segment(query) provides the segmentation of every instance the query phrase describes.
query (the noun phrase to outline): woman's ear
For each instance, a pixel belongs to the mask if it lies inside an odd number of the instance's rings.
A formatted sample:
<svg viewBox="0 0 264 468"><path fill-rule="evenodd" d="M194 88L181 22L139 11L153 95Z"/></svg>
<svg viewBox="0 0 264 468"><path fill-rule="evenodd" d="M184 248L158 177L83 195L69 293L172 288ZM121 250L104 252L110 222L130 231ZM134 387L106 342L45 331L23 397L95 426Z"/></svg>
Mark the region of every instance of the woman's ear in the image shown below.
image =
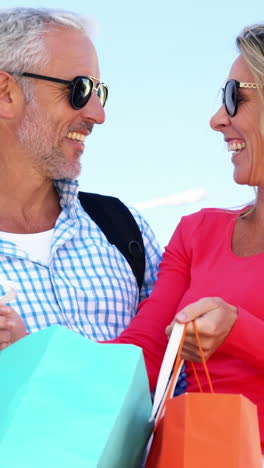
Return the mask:
<svg viewBox="0 0 264 468"><path fill-rule="evenodd" d="M21 89L15 79L8 73L0 70L0 119L12 119L16 116L17 106L21 105L21 99L23 99L23 94Z"/></svg>

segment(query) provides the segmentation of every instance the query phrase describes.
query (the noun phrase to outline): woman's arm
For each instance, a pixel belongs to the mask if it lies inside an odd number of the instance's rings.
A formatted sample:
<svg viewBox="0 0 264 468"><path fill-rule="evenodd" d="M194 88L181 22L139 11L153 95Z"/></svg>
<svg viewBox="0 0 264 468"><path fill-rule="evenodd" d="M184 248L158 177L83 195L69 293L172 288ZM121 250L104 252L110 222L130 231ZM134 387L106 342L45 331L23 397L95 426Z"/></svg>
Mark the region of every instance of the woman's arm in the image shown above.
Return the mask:
<svg viewBox="0 0 264 468"><path fill-rule="evenodd" d="M151 389L155 388L160 367L167 344L168 340L165 331L166 327L174 317L179 303L190 282L190 260L185 250L182 235L181 224L178 225L165 251L161 263L157 281L151 296L140 303L138 313L132 320L127 329L123 331L119 337L109 342L112 343L129 343L142 347L150 383Z"/></svg>
<svg viewBox="0 0 264 468"><path fill-rule="evenodd" d="M190 322L195 319L205 358L207 359L219 348L223 352L235 358L245 361L253 367L263 371L264 365L263 338L264 340L264 320L257 317L243 308L229 304L219 297L203 298L185 307L180 312L176 314L175 318L167 328L167 334L170 335L175 321L182 323ZM182 359L200 362L201 359L192 324L188 324L187 331L182 355Z"/></svg>

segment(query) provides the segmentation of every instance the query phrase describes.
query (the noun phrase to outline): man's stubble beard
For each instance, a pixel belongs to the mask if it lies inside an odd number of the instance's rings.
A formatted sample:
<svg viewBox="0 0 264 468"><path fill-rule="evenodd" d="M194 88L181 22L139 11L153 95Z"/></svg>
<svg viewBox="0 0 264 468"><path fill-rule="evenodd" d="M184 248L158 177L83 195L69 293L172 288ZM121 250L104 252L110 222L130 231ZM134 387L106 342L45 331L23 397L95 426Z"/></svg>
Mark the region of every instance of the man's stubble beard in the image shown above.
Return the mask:
<svg viewBox="0 0 264 468"><path fill-rule="evenodd" d="M55 133L55 125L48 115L41 114L38 106L34 98L31 98L29 103L27 105L24 117L17 131L17 137L19 141L26 149L31 157L33 168L44 177L55 180L64 179L68 179L72 180L77 178L80 173L81 167L79 158L73 163L68 162L63 152L59 147L52 144L52 140Z"/></svg>

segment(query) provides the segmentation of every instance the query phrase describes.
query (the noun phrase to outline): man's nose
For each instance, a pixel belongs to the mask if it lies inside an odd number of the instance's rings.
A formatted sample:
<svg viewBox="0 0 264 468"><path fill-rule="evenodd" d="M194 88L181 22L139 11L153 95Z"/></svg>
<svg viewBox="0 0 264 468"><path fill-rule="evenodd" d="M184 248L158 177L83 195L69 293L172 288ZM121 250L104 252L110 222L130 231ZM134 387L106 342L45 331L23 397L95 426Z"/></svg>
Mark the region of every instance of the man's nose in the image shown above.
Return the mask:
<svg viewBox="0 0 264 468"><path fill-rule="evenodd" d="M92 92L92 94L87 104L81 110L82 115L84 119L88 120L94 124L100 124L104 123L105 119L106 118L104 109L101 103L99 98L95 92Z"/></svg>

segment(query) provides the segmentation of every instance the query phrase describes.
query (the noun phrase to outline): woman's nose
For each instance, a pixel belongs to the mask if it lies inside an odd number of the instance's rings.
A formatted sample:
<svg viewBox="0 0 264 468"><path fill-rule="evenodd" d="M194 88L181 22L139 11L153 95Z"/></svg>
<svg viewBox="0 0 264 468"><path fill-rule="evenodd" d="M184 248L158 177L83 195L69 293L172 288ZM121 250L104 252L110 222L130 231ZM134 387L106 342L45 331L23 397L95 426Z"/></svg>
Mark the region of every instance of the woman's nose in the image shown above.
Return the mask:
<svg viewBox="0 0 264 468"><path fill-rule="evenodd" d="M212 117L210 120L210 126L213 130L218 131L222 131L222 129L231 124L230 116L227 113L224 105L222 105L218 110Z"/></svg>

